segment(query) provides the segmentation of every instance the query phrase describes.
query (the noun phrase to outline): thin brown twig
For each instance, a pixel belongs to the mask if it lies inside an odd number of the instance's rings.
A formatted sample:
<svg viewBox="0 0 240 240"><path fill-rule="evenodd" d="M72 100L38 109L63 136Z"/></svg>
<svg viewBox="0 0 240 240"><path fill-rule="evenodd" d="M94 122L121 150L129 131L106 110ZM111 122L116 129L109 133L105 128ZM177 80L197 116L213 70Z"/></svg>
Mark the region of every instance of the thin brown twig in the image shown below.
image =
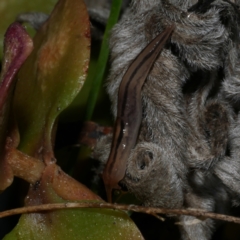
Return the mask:
<svg viewBox="0 0 240 240"><path fill-rule="evenodd" d="M45 211L49 211L61 209L86 208L101 208L119 210L138 212L150 214L154 215L158 214L185 215L199 217L208 218L230 222L240 224L240 218L235 217L226 215L209 212L206 212L200 209L172 209L158 208L146 207L134 205L125 205L105 203L101 203L97 202L89 203L85 202L81 203L70 202L68 203L61 203L47 204L18 208L2 212L0 212L0 218L18 214L31 213L35 213Z"/></svg>
<svg viewBox="0 0 240 240"><path fill-rule="evenodd" d="M165 217L164 219L163 217L158 215L159 214L154 213L150 213L151 215L163 222L165 221Z"/></svg>

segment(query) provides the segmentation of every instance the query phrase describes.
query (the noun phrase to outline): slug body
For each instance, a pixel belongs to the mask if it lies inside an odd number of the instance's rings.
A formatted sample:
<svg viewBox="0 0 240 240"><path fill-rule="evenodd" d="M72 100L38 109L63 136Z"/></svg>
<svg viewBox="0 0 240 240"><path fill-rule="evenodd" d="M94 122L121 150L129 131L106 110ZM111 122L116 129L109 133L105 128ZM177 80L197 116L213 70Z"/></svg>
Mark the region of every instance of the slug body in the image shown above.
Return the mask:
<svg viewBox="0 0 240 240"><path fill-rule="evenodd" d="M111 151L107 163L103 172L103 180L104 182L108 200L110 203L112 200L112 189L120 189L118 182L124 178L126 168L126 164L132 148L134 148L137 139L142 117L141 89L153 64L173 31L174 25L167 28L149 43L130 65L121 82L118 93L118 102L117 117L115 123Z"/></svg>

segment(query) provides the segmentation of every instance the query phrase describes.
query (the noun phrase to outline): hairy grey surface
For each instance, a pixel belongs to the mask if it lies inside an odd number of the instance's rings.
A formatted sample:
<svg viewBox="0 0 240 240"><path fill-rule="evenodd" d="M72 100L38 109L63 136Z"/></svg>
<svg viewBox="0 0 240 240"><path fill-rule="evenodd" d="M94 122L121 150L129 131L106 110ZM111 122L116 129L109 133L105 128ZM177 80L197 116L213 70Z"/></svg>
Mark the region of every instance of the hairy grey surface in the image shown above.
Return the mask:
<svg viewBox="0 0 240 240"><path fill-rule="evenodd" d="M240 140L239 117L237 116L240 90L239 65L239 13L238 6L226 1L203 1L177 0L133 0L130 10L126 12L113 31L110 43L111 51L111 71L107 84L107 90L112 103L112 112L116 118L118 89L123 76L130 64L146 45L158 34L168 26L174 24L175 28L170 41L157 59L142 89L143 116L138 141L128 160L125 178L121 182L146 205L150 206L172 208L195 208L222 213L226 213L231 204L240 204L240 159ZM182 239L201 240L210 239L215 226L214 220L202 220L191 217L183 216L179 218ZM101 139L95 152L102 162L106 162L110 149L110 140Z"/></svg>
<svg viewBox="0 0 240 240"><path fill-rule="evenodd" d="M49 16L47 14L40 12L27 12L25 13L21 13L16 19L16 21L21 22L26 22L30 24L35 30L38 30L48 18Z"/></svg>
<svg viewBox="0 0 240 240"><path fill-rule="evenodd" d="M238 206L240 205L240 115L238 114L237 120L232 124L229 133L229 143L231 147L230 152L230 156L226 156L214 169L214 171L216 175L223 182L232 196L231 200L232 198L233 205Z"/></svg>

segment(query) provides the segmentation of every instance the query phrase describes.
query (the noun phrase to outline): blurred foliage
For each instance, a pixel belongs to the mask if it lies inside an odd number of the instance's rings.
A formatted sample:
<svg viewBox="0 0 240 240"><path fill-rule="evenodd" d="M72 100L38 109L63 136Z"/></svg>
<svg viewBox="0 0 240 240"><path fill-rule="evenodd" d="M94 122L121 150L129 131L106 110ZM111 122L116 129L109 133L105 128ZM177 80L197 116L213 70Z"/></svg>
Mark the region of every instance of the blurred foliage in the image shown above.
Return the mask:
<svg viewBox="0 0 240 240"><path fill-rule="evenodd" d="M33 0L35 1L27 0L1 0L0 3L0 13L1 17L0 26L0 59L2 59L3 40L5 32L10 24L15 21L16 18L20 13L34 11L40 12L44 12L49 14L53 8L54 4L58 1L56 0Z"/></svg>
<svg viewBox="0 0 240 240"><path fill-rule="evenodd" d="M2 100L5 95L10 98L9 111L15 122L7 127L7 134L2 135L2 146L6 151L3 157L12 168L17 169L13 173L19 172L23 178L31 183L25 201L25 206L31 206L48 203L55 203L71 201L103 201L100 197L83 185L64 173L56 163L55 155L53 150L59 114L70 104L77 95L82 87L86 78L90 59L90 24L86 6L82 0L59 0L49 18L37 32L33 41L34 47L30 55L18 73L16 86L13 95L8 95L9 92L3 89ZM132 221L125 212L101 209L86 209L70 210L61 210L35 214L26 214L21 216L18 225L3 239L123 239L142 239L142 235ZM114 7L116 23L122 2L118 0L113 5L118 3L118 12ZM35 172L41 176L33 182L27 177ZM10 118L10 114L2 113L6 118L6 123ZM7 62L11 65L13 60L9 57ZM5 74L5 64L1 73ZM14 74L19 70L15 67ZM12 69L6 72L11 74Z"/></svg>

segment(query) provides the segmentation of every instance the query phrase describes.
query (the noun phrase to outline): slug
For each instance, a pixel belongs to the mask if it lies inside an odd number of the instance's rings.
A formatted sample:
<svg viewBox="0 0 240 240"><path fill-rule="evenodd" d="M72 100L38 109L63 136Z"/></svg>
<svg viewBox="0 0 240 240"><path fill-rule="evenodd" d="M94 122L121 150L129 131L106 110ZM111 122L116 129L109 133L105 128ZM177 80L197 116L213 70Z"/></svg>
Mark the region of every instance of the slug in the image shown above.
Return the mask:
<svg viewBox="0 0 240 240"><path fill-rule="evenodd" d="M103 172L103 179L107 196L109 202L112 202L112 189L121 189L119 185L118 186L119 181L123 179L125 175L127 160L131 151L135 146L137 139L142 117L141 90L144 83L152 66L174 29L174 25L168 27L150 42L133 61L124 75L119 87L118 96L117 118L115 122L114 131L110 154Z"/></svg>

